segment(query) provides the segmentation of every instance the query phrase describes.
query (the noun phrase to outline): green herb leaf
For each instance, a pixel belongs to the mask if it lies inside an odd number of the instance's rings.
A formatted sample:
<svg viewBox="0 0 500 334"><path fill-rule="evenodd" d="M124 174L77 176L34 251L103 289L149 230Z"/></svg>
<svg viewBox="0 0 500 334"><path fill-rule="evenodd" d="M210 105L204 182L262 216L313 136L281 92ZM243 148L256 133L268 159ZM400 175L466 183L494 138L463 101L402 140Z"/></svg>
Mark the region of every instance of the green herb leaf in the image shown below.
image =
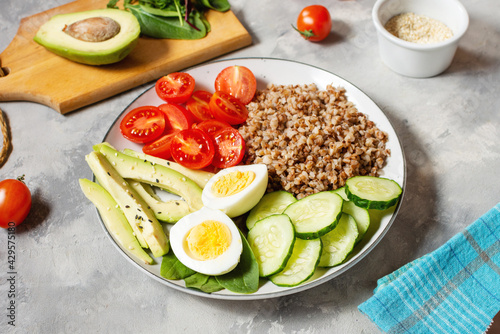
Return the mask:
<svg viewBox="0 0 500 334"><path fill-rule="evenodd" d="M256 259L244 235L240 232L243 244L243 249L239 263L235 269L228 273L220 276L216 276L216 279L221 286L233 292L240 293L252 293L257 291L259 286L259 271Z"/></svg>
<svg viewBox="0 0 500 334"><path fill-rule="evenodd" d="M183 279L192 275L196 273L196 272L187 267L179 261L171 249L170 249L168 253L163 256L161 265L160 270L160 275L167 279L176 280Z"/></svg>
<svg viewBox="0 0 500 334"><path fill-rule="evenodd" d="M107 5L106 7L109 8L119 8L116 5L119 0L110 0Z"/></svg>
<svg viewBox="0 0 500 334"><path fill-rule="evenodd" d="M230 9L230 5L228 1L226 0L200 0L201 4L208 8L222 12L224 12Z"/></svg>
<svg viewBox="0 0 500 334"><path fill-rule="evenodd" d="M142 10L140 5L127 5L127 7L138 20L141 27L141 33L149 37L158 38L183 39L188 40L199 39L205 37L207 33L206 27L202 20L200 12L193 10L189 17L190 22L199 30L197 30L188 24L184 24L184 20L180 22L179 18L157 16Z"/></svg>
<svg viewBox="0 0 500 334"><path fill-rule="evenodd" d="M187 288L194 288L202 291L208 293L210 293L222 290L223 288L217 281L214 276L208 276L200 273L196 273L184 279Z"/></svg>

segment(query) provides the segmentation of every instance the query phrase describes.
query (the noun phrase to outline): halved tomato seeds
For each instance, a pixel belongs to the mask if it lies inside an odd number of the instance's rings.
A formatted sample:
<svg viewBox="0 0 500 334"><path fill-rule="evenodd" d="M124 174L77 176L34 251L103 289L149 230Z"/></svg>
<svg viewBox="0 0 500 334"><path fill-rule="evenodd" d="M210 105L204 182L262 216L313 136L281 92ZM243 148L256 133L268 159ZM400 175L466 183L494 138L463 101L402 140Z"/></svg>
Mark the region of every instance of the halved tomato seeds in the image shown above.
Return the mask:
<svg viewBox="0 0 500 334"><path fill-rule="evenodd" d="M161 136L165 128L165 118L163 113L155 106L143 106L131 110L122 120L120 124L120 130L123 136L129 140L136 143L142 143L151 142Z"/></svg>
<svg viewBox="0 0 500 334"><path fill-rule="evenodd" d="M216 91L222 91L236 98L245 105L249 103L253 98L255 94L257 85L255 76L249 69L243 66L234 65L226 68L221 71L216 78L214 86Z"/></svg>
<svg viewBox="0 0 500 334"><path fill-rule="evenodd" d="M190 129L186 130L183 130L176 134L172 140L171 147L171 154L175 161L185 167L193 169L201 169L211 164L214 156L215 150L212 139L205 133L198 129Z"/></svg>
<svg viewBox="0 0 500 334"><path fill-rule="evenodd" d="M234 166L241 162L245 153L245 142L243 138L239 132L235 129L230 127L219 131L214 135L215 153L212 163L215 167L220 168L226 168Z"/></svg>
<svg viewBox="0 0 500 334"><path fill-rule="evenodd" d="M229 123L213 119L209 120L206 120L199 123L193 125L193 128L199 129L203 131L212 137L219 131L225 128L232 127Z"/></svg>
<svg viewBox="0 0 500 334"><path fill-rule="evenodd" d="M155 85L155 89L159 97L163 100L167 102L174 103L182 103L186 102L194 91L195 84L195 80L190 74L182 72L175 72L162 77L157 81Z"/></svg>
<svg viewBox="0 0 500 334"><path fill-rule="evenodd" d="M160 158L165 159L169 159L172 157L171 152L171 143L173 138L179 131L177 130L169 134L163 136L153 142L146 145L141 150L146 154L154 156Z"/></svg>
<svg viewBox="0 0 500 334"><path fill-rule="evenodd" d="M159 106L159 110L165 114L166 122L165 129L167 133L170 133L190 128L193 121L192 116L187 109L180 105L173 103L167 103Z"/></svg>
<svg viewBox="0 0 500 334"><path fill-rule="evenodd" d="M236 98L228 94L223 92L218 91L213 94L209 104L211 113L215 116L215 118L226 122L232 125L236 125L245 122L248 116L248 111L245 106Z"/></svg>
<svg viewBox="0 0 500 334"><path fill-rule="evenodd" d="M194 117L196 121L200 122L204 120L212 119L215 117L211 113L209 107L210 98L212 97L212 94L206 91L198 90L193 92L192 96L190 97L186 103L186 107L191 113Z"/></svg>

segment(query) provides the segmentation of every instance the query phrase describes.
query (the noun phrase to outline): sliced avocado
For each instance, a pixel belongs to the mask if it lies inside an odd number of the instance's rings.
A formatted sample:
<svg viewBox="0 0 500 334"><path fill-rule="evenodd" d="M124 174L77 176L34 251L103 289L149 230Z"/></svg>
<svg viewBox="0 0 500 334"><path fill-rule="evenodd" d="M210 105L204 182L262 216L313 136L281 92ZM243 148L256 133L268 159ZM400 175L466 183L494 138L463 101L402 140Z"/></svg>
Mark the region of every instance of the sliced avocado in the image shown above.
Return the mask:
<svg viewBox="0 0 500 334"><path fill-rule="evenodd" d="M99 183L105 188L116 201L123 211L143 248L145 243L148 246L154 257L160 257L167 253L169 249L168 239L162 226L158 221L151 209L146 203L124 179L119 174L102 154L94 151L84 157ZM143 242L139 239L142 234Z"/></svg>
<svg viewBox="0 0 500 334"><path fill-rule="evenodd" d="M145 201L151 208L158 220L169 223L174 223L191 212L186 201L182 200L176 200L162 201L155 193L151 186L134 180L127 179L127 181L130 185Z"/></svg>
<svg viewBox="0 0 500 334"><path fill-rule="evenodd" d="M127 155L118 151L106 143L94 145L94 150L103 154L109 161L120 175L126 179L131 179L156 186L181 197L187 202L191 211L195 211L200 209L204 206L201 198L202 190L196 183L186 176L174 170L161 165L158 165L145 159L144 160Z"/></svg>
<svg viewBox="0 0 500 334"><path fill-rule="evenodd" d="M80 179L79 182L81 188L86 197L97 207L102 219L108 230L121 246L141 260L148 264L152 264L153 260L143 249L134 235L132 229L123 212L114 199L102 186L87 179Z"/></svg>
<svg viewBox="0 0 500 334"><path fill-rule="evenodd" d="M154 163L160 165L173 169L186 176L195 182L203 189L207 183L209 179L216 174L209 172L201 170L195 170L187 168L175 162L166 160L132 150L133 149L124 149L122 153L141 159L145 159Z"/></svg>
<svg viewBox="0 0 500 334"><path fill-rule="evenodd" d="M140 24L134 15L127 11L109 8L72 13L55 15L40 27L33 40L55 54L77 62L92 65L101 65L115 63L126 57L137 44L140 33Z"/></svg>

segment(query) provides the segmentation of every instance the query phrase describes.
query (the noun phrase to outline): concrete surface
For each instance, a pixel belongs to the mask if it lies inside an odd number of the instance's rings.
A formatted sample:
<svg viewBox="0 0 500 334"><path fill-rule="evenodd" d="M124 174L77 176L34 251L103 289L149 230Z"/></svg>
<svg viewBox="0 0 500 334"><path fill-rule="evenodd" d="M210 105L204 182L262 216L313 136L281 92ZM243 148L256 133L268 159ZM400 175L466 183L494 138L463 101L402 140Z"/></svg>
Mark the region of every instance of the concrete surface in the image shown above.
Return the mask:
<svg viewBox="0 0 500 334"><path fill-rule="evenodd" d="M0 170L0 180L24 174L33 195L33 207L28 219L16 232L16 327L8 325L8 302L7 231L0 230L0 332L7 333L377 333L379 329L357 310L357 306L370 297L378 279L408 262L437 248L500 201L500 144L500 99L497 94L500 81L500 22L498 18L500 2L493 0L463 0L470 16L470 26L449 69L440 76L428 79L413 79L400 76L390 71L379 59L375 31L371 19L371 9L375 0L317 1L330 9L333 19L333 33L325 42L315 44L304 41L291 27L302 7L310 3L299 1L255 1L231 0L232 9L252 35L255 44L221 58L264 56L296 60L331 71L356 85L379 105L394 125L405 151L407 162L407 190L398 217L388 234L370 254L345 274L318 287L293 295L269 300L240 302L214 300L192 296L169 288L149 278L129 264L110 242L97 219L95 209L84 197L78 186L77 178L93 176L83 159L93 144L101 141L115 118L146 86L140 87L64 116L42 105L26 102L5 102L0 104L9 121L13 139L13 150L7 162ZM0 0L0 50L4 50L15 35L20 18L69 2L65 0L29 0L15 1Z"/></svg>

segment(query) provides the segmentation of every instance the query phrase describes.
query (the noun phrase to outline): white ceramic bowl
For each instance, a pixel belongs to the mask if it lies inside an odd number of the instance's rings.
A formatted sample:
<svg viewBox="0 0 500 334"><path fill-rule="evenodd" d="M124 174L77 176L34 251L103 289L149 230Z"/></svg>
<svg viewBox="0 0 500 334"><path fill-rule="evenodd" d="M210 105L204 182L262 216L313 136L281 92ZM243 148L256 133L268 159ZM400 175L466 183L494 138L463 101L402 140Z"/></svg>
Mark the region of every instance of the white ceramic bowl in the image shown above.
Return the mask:
<svg viewBox="0 0 500 334"><path fill-rule="evenodd" d="M459 41L468 28L469 18L466 9L458 0L377 0L372 11L372 18L377 31L380 57L385 64L395 72L405 76L423 78L435 76L443 72L450 66L456 51ZM445 41L431 44L421 44L405 41L389 33L384 27L389 19L396 15L409 12L433 18L447 25L453 31L453 36Z"/></svg>

